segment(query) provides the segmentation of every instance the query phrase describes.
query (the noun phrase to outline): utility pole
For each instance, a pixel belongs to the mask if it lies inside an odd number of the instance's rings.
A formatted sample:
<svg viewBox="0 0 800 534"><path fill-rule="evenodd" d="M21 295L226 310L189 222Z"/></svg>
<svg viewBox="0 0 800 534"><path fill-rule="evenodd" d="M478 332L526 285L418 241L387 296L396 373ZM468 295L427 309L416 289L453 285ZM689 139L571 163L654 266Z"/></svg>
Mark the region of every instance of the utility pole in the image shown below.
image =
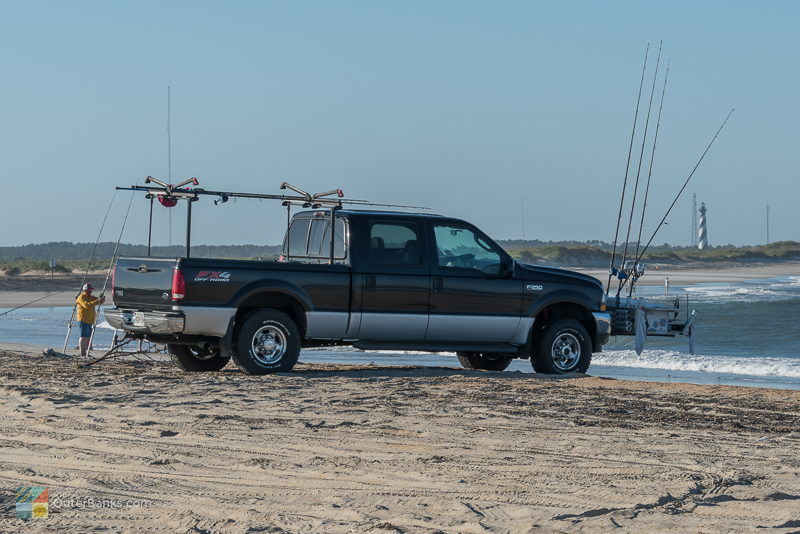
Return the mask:
<svg viewBox="0 0 800 534"><path fill-rule="evenodd" d="M769 228L769 222L770 208L768 203L767 202L766 211L766 243L768 244L770 243Z"/></svg>

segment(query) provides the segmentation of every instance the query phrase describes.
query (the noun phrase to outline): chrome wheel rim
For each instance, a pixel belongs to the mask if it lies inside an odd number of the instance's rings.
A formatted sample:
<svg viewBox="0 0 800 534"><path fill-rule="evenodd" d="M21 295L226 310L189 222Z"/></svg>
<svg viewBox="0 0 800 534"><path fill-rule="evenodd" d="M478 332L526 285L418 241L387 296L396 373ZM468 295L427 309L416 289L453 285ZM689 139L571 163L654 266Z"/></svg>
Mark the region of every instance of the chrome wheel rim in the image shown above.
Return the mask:
<svg viewBox="0 0 800 534"><path fill-rule="evenodd" d="M554 365L561 371L570 371L575 367L580 359L581 351L580 343L577 337L572 333L566 332L558 335L553 343L551 352Z"/></svg>
<svg viewBox="0 0 800 534"><path fill-rule="evenodd" d="M271 365L280 361L286 351L286 337L282 330L273 326L262 326L254 335L251 342L251 347L252 353L257 362L262 365Z"/></svg>

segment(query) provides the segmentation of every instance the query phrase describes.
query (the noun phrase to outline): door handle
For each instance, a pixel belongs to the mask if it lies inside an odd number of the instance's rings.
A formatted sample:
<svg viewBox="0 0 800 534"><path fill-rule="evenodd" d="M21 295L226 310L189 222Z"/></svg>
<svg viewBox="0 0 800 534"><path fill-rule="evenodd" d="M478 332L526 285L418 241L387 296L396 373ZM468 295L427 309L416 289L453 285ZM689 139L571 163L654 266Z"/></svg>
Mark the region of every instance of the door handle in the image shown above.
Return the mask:
<svg viewBox="0 0 800 534"><path fill-rule="evenodd" d="M436 278L433 278L433 285L432 283L433 292L438 292L442 290L443 288L443 279L438 277L434 277Z"/></svg>
<svg viewBox="0 0 800 534"><path fill-rule="evenodd" d="M376 277L371 275L369 275L365 277L365 287L369 289L375 289L376 287Z"/></svg>

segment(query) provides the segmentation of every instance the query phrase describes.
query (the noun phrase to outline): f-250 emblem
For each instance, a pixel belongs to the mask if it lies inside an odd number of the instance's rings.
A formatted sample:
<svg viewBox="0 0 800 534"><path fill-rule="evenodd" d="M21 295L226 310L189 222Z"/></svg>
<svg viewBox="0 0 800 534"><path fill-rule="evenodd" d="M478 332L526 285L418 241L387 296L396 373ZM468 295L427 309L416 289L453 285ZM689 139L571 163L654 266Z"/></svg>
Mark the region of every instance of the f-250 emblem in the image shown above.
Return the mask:
<svg viewBox="0 0 800 534"><path fill-rule="evenodd" d="M195 282L229 282L231 277L231 273L227 272L211 271L199 271L194 279Z"/></svg>

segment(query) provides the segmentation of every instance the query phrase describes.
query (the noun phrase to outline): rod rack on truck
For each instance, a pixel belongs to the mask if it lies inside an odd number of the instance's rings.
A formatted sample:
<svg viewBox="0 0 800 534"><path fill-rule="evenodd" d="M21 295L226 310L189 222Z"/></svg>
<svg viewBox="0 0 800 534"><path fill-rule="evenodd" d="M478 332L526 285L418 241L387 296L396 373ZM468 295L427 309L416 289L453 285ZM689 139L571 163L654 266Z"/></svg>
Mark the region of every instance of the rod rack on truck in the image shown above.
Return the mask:
<svg viewBox="0 0 800 534"><path fill-rule="evenodd" d="M148 175L145 180L145 184L154 183L158 185L135 185L128 187L115 187L119 190L144 192L150 201L147 256L151 255L153 213L153 202L155 198L165 207L174 207L179 200L187 200L186 257L190 257L192 210L192 203L204 196L218 197L213 204L225 203L231 198L240 198L264 200L279 200L290 211L292 204L312 209L326 208L331 210L331 225L330 264L334 264L334 236L335 210L342 209L344 205L412 209L430 209L425 207L405 205L374 203L367 200L345 198L341 188L312 194L284 181L280 185L281 190L289 189L297 195L252 193L210 190L191 186L199 186L199 181L193 177L177 184L169 184Z"/></svg>

